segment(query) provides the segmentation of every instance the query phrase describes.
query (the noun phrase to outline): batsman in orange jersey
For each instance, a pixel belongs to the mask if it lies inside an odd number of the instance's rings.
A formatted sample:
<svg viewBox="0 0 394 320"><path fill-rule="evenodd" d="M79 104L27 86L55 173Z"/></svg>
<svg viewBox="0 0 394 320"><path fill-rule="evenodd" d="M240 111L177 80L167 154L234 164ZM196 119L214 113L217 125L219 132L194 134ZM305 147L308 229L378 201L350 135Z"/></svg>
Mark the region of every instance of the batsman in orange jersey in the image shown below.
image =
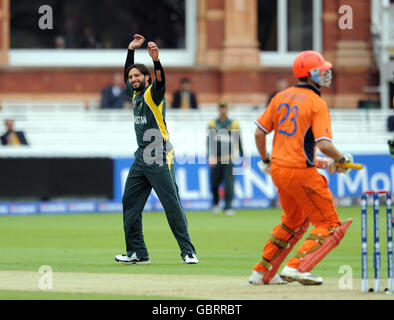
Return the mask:
<svg viewBox="0 0 394 320"><path fill-rule="evenodd" d="M353 156L342 153L333 145L330 115L327 104L320 96L320 86L329 87L332 79L331 64L324 59L322 55L314 51L304 51L297 55L293 64L293 73L299 80L298 84L278 93L271 101L264 113L257 119L255 136L257 149L275 184L283 211L280 224L275 227L265 245L261 260L255 265L248 282L255 285L268 284L284 284L295 281L305 285L319 285L323 283L323 279L312 274L311 270L340 242L352 221L341 222L333 202L333 197L325 177L318 172L315 165L317 147L325 155L333 159L337 163L353 163ZM307 230L310 223L314 226L307 238L296 251L295 256L289 259L279 276L277 272L281 264L294 246ZM275 132L271 157L267 151L266 142L266 135ZM339 166L331 166L330 171L346 173L350 170Z"/></svg>

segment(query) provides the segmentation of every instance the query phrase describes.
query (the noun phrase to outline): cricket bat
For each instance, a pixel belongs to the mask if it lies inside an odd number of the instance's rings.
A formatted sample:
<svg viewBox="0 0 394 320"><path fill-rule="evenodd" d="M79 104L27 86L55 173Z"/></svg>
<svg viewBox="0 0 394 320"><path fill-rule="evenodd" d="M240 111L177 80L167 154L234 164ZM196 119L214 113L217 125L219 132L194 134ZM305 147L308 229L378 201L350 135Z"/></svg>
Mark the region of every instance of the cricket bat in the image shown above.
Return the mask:
<svg viewBox="0 0 394 320"><path fill-rule="evenodd" d="M348 168L352 169L359 170L363 169L363 165L359 163L345 163L341 164L337 163L334 165L341 168Z"/></svg>
<svg viewBox="0 0 394 320"><path fill-rule="evenodd" d="M324 169L330 167L328 166L332 165L333 159L324 158L322 157L316 157L316 167ZM335 163L334 161L334 165L339 168L352 169L359 170L363 169L363 165L358 163L349 163L351 162L345 163Z"/></svg>
<svg viewBox="0 0 394 320"><path fill-rule="evenodd" d="M337 167L351 169L359 170L363 169L363 165L359 163L335 163L333 164ZM326 158L320 158L318 157L316 162L316 166L317 168L324 169L328 168L330 164L328 159ZM260 170L261 171L266 174L270 174L269 170L269 166L265 164L261 161L258 161L257 165Z"/></svg>

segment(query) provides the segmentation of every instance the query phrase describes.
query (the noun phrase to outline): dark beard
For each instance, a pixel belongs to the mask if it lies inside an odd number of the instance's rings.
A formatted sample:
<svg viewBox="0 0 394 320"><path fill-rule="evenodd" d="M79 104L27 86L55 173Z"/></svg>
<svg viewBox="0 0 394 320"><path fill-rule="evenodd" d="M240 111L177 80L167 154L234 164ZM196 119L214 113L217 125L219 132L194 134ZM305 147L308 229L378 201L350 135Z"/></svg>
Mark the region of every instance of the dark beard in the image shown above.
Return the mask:
<svg viewBox="0 0 394 320"><path fill-rule="evenodd" d="M143 91L144 90L146 86L145 87L145 82L141 82L141 83L135 90L133 87L134 91L140 92L138 91Z"/></svg>

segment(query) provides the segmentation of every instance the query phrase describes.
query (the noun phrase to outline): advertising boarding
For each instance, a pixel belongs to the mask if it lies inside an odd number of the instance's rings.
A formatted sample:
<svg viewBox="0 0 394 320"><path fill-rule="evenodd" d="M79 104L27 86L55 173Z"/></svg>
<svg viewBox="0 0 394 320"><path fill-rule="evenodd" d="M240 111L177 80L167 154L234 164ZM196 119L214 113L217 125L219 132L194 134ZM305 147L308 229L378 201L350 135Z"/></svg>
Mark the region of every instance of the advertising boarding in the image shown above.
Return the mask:
<svg viewBox="0 0 394 320"><path fill-rule="evenodd" d="M363 164L364 168L360 170L352 170L347 174L329 174L327 170L318 169L327 179L329 187L335 198L342 200L359 198L362 191L371 190L383 190L394 191L394 160L387 154L361 155L354 155L354 162ZM234 169L235 178L234 199L233 204L235 208L266 208L272 206L278 198L275 187L270 176L261 172L256 164L261 158L253 156L243 164L236 165ZM175 160L176 177L180 195L186 210L207 210L211 208L210 176L210 166L205 163L199 163L198 159L186 159L182 158ZM115 173L114 194L115 201L121 201L124 184L133 159L116 159L114 166ZM161 209L160 202L153 191L147 202L147 209ZM224 194L224 188L220 188L220 195Z"/></svg>

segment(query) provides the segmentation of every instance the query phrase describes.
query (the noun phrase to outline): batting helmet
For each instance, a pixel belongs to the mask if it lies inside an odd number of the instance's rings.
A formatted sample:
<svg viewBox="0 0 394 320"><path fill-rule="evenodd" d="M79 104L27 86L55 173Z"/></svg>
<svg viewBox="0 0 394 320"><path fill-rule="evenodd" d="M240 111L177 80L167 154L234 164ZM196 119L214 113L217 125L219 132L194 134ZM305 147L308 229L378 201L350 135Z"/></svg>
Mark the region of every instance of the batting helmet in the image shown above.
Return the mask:
<svg viewBox="0 0 394 320"><path fill-rule="evenodd" d="M332 68L332 64L324 59L322 55L316 51L308 50L309 51L304 51L298 54L295 59L293 63L293 72L296 78L303 78L308 76L310 71L316 69L323 71Z"/></svg>

